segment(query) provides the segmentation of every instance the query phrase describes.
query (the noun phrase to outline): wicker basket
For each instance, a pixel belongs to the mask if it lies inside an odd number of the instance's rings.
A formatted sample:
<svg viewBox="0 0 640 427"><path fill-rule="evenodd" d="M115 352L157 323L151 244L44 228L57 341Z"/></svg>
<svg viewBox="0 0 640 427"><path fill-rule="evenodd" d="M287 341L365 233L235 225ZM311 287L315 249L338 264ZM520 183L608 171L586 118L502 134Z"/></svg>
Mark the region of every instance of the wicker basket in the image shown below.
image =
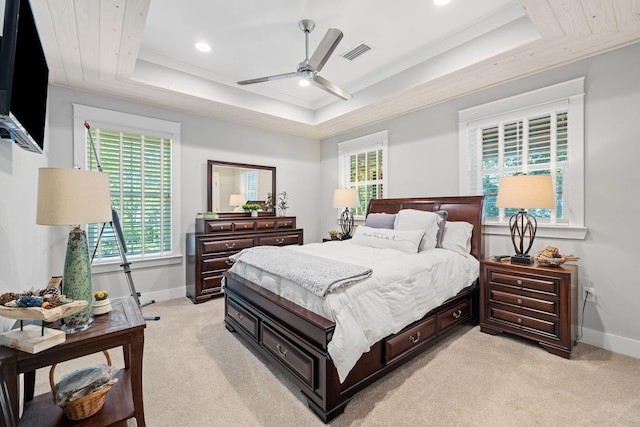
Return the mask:
<svg viewBox="0 0 640 427"><path fill-rule="evenodd" d="M105 402L107 393L111 389L112 385L108 385L91 394L72 401L65 402L61 407L67 418L71 420L79 420L90 417L102 409ZM53 364L50 369L49 378L54 402L55 403L57 391L55 386L54 375L56 364ZM111 359L107 351L103 351L104 354L107 360L107 365L111 366Z"/></svg>

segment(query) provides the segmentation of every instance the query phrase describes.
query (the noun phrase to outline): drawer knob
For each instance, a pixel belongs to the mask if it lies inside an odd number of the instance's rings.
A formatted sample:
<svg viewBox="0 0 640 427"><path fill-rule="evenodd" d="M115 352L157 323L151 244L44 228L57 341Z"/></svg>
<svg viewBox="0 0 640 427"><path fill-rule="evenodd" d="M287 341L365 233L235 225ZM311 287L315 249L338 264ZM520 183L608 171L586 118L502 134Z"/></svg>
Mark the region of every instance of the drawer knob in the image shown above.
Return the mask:
<svg viewBox="0 0 640 427"><path fill-rule="evenodd" d="M517 323L520 324L522 323L522 319L521 318L517 318Z"/></svg>
<svg viewBox="0 0 640 427"><path fill-rule="evenodd" d="M236 315L236 316L241 322L244 318L244 317L241 313L237 312Z"/></svg>
<svg viewBox="0 0 640 427"><path fill-rule="evenodd" d="M226 259L228 260L225 260L225 263L230 266L231 265L233 265L234 261L230 259Z"/></svg>
<svg viewBox="0 0 640 427"><path fill-rule="evenodd" d="M280 344L276 344L276 347L279 353L282 357L286 357L288 351L285 349L283 350Z"/></svg>
<svg viewBox="0 0 640 427"><path fill-rule="evenodd" d="M231 249L235 247L236 243L235 242L230 245L227 243L225 243L225 245L227 249Z"/></svg>
<svg viewBox="0 0 640 427"><path fill-rule="evenodd" d="M410 335L409 338L410 341L415 344L416 343L420 340L420 331L417 331L415 339L413 335Z"/></svg>
<svg viewBox="0 0 640 427"><path fill-rule="evenodd" d="M517 304L521 305L522 303L522 301L519 297L517 300Z"/></svg>
<svg viewBox="0 0 640 427"><path fill-rule="evenodd" d="M522 285L522 280L518 279L516 283L519 285Z"/></svg>
<svg viewBox="0 0 640 427"><path fill-rule="evenodd" d="M283 244L285 240L284 238L280 239L276 238L275 240L277 244Z"/></svg>
<svg viewBox="0 0 640 427"><path fill-rule="evenodd" d="M455 319L459 319L460 318L462 314L462 310L458 309L460 310L458 310L452 314Z"/></svg>

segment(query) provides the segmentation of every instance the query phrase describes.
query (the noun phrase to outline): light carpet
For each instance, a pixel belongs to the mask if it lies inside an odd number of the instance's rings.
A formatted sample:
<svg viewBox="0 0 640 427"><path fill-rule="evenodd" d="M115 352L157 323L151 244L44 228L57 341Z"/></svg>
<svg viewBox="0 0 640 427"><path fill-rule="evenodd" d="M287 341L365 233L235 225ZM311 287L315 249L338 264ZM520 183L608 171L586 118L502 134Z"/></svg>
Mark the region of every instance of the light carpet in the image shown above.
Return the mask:
<svg viewBox="0 0 640 427"><path fill-rule="evenodd" d="M434 348L357 394L347 406L344 414L330 422L334 426L640 426L640 360L581 343L574 347L571 360L552 355L533 343L507 335L493 336L480 332L479 327L467 326ZM145 315L161 316L161 321L148 321L145 333L144 371L144 402L147 425L151 427L178 426L293 426L321 426L326 425L310 411L302 396L291 383L226 329L223 323L224 307L222 298L195 305L185 298L159 302L142 309ZM75 369L104 362L104 356L98 354L57 365L56 378ZM36 377L36 394L49 391L48 368L39 370ZM122 351L114 349L110 351L115 366L123 367Z"/></svg>

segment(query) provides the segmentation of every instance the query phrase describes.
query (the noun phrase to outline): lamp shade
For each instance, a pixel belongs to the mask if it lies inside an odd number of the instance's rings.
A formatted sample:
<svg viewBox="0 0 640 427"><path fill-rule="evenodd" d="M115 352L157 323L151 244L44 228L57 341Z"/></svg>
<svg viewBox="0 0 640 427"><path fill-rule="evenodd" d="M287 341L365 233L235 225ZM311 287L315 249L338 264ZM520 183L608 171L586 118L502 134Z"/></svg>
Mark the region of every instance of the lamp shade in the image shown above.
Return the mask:
<svg viewBox="0 0 640 427"><path fill-rule="evenodd" d="M359 206L360 202L358 193L356 189L337 189L334 191L333 204L333 208L351 208Z"/></svg>
<svg viewBox="0 0 640 427"><path fill-rule="evenodd" d="M108 175L102 172L57 168L39 168L36 224L44 225L73 225L110 222L112 217Z"/></svg>
<svg viewBox="0 0 640 427"><path fill-rule="evenodd" d="M229 205L232 206L240 206L244 204L244 199L241 194L231 194L229 200Z"/></svg>
<svg viewBox="0 0 640 427"><path fill-rule="evenodd" d="M525 209L536 208L547 208L551 209L555 208L554 192L553 190L552 179L550 175L517 175L513 176L504 176L500 179L496 204L496 207Z"/></svg>

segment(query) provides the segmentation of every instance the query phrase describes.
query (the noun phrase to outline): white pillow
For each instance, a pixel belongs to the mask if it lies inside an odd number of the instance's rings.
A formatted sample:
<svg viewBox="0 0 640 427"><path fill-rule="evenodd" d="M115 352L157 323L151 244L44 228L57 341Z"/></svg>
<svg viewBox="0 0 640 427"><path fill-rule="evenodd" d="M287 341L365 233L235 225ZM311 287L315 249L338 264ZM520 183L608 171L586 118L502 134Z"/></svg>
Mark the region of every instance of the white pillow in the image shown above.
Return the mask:
<svg viewBox="0 0 640 427"><path fill-rule="evenodd" d="M385 248L396 249L408 253L417 253L420 242L425 230L398 230L375 228L359 225L356 229L352 238L346 241L356 244L378 248Z"/></svg>
<svg viewBox="0 0 640 427"><path fill-rule="evenodd" d="M445 229L442 244L442 248L451 250L465 255L471 253L471 237L473 229L473 225L464 221L447 221L445 225Z"/></svg>
<svg viewBox="0 0 640 427"><path fill-rule="evenodd" d="M437 243L438 225L442 218L441 216L433 212L413 209L402 209L397 214L394 226L394 230L425 230L422 240L419 247L419 251L435 248Z"/></svg>

